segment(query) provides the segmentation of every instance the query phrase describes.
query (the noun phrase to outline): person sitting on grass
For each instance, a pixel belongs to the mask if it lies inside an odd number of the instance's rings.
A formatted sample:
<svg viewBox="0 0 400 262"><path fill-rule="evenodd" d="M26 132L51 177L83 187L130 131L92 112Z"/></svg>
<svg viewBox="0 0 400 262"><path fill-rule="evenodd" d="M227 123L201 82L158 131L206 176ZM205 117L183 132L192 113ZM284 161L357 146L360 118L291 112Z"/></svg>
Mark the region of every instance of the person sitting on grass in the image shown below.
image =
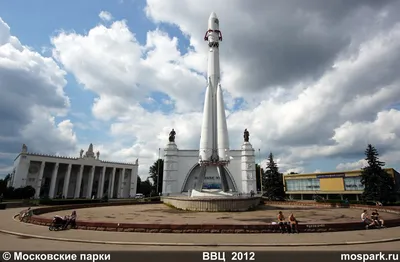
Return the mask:
<svg viewBox="0 0 400 262"><path fill-rule="evenodd" d="M380 213L379 215L378 210L374 210L371 215L371 219L375 221L376 225L381 226L379 227L384 227L384 220L380 218Z"/></svg>
<svg viewBox="0 0 400 262"><path fill-rule="evenodd" d="M361 213L361 218L364 223L366 224L365 228L368 229L372 226L375 226L376 224L376 222L369 217L368 214L367 210L364 210L362 214Z"/></svg>
<svg viewBox="0 0 400 262"><path fill-rule="evenodd" d="M278 218L278 223L280 231L282 234L286 232L287 234L288 232L287 223L285 217L282 212L283 211L279 211L277 218Z"/></svg>
<svg viewBox="0 0 400 262"><path fill-rule="evenodd" d="M291 233L297 233L297 234L299 233L298 228L298 222L296 218L294 217L293 212L289 217L289 221L291 229Z"/></svg>

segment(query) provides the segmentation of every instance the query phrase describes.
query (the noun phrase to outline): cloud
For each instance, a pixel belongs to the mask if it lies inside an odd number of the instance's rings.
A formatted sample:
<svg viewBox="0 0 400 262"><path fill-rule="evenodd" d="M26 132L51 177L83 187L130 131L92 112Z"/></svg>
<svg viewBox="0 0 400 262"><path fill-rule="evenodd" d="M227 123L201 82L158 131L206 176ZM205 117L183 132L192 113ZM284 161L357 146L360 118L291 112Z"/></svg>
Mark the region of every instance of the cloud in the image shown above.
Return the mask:
<svg viewBox="0 0 400 262"><path fill-rule="evenodd" d="M59 151L64 153L74 148L76 140L72 124L67 120L57 124L54 117L65 117L70 105L69 99L64 90L66 83L65 77L66 73L55 62L52 58L45 57L24 45L16 37L11 35L10 26L0 18L0 120L1 124L0 133L0 154L9 156L0 160L0 173L8 172L17 153L24 142L33 151L49 153Z"/></svg>
<svg viewBox="0 0 400 262"><path fill-rule="evenodd" d="M249 128L253 147L261 149L261 159L272 151L279 161L282 171L305 171L309 163L318 157L360 159L367 144L373 143L385 157L392 155L390 164L395 164L394 160L398 150L399 111L394 106L399 96L400 27L397 13L400 9L400 3L396 1L361 1L351 5L346 2L331 2L328 8L317 1L304 1L301 5L286 1L256 1L244 4L238 0L213 2L207 0L200 6L188 0L172 1L148 0L145 12L152 21L177 25L191 44L188 50L180 50L179 39L159 29L148 32L145 43L141 45L124 20L94 27L84 34L62 32L52 38L53 56L83 86L97 95L91 110L97 119L110 122L110 132L115 140L104 145L110 157L129 159L139 158L142 174L158 156L158 148L164 147L170 128L176 128L178 148L198 148L207 63L207 46L203 39L211 4L219 17L224 39L220 46L221 52L222 84L228 109L228 123L231 147L235 149L241 146L243 128ZM150 102L172 106L172 111L148 110L141 104ZM244 100L239 110L233 106L238 99ZM175 12L178 3L186 12ZM166 96L157 101L156 93Z"/></svg>
<svg viewBox="0 0 400 262"><path fill-rule="evenodd" d="M106 11L102 11L99 13L99 17L104 21L108 22L112 20L113 20L113 16L111 15L112 14Z"/></svg>
<svg viewBox="0 0 400 262"><path fill-rule="evenodd" d="M360 160L355 162L341 163L338 165L337 165L336 169L340 171L351 170L355 170L360 169L368 165L366 161L363 159Z"/></svg>

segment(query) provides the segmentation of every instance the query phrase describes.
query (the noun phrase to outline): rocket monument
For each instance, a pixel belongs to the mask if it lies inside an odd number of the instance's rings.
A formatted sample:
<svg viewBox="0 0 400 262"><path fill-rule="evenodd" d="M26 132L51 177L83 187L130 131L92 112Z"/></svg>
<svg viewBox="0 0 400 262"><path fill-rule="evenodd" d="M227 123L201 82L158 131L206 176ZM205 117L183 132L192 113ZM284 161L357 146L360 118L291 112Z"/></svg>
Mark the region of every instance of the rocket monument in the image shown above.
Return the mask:
<svg viewBox="0 0 400 262"><path fill-rule="evenodd" d="M222 38L222 34L219 28L219 19L213 11L210 16L208 22L208 29L203 39L207 42L209 48L208 57L207 86L205 96L204 108L201 132L199 155L199 162L201 169L196 185L196 190L201 192L205 176L210 173L217 173L221 180L221 189L225 192L229 191L225 169L229 163L230 158L229 149L229 140L227 127L223 94L220 81L220 72L219 49Z"/></svg>
<svg viewBox="0 0 400 262"><path fill-rule="evenodd" d="M179 150L175 141L176 132L173 128L169 135L169 142L164 149L164 165L163 188L162 193L166 195L187 193L193 200L205 197L230 197L235 195L239 192L246 194L256 190L255 153L249 139L249 133L246 128L243 135L243 143L239 150L230 150L229 141L220 72L219 50L222 39L222 34L220 30L220 22L214 11L208 18L208 28L203 39L208 46L208 66L203 115L199 149L187 150ZM185 204L184 209L190 208ZM230 208L234 210L235 206Z"/></svg>

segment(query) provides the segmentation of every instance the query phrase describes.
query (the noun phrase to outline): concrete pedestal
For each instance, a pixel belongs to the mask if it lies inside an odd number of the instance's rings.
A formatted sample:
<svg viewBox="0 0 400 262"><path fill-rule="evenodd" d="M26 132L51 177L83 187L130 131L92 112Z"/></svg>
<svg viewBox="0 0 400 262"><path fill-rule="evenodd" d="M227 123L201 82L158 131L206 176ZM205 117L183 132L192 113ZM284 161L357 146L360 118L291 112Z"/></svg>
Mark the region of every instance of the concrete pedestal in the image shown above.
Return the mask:
<svg viewBox="0 0 400 262"><path fill-rule="evenodd" d="M256 182L256 178L255 157L255 152L252 146L249 142L244 142L241 149L242 149L241 164L241 175L242 189L242 193L248 194L252 191L257 193Z"/></svg>

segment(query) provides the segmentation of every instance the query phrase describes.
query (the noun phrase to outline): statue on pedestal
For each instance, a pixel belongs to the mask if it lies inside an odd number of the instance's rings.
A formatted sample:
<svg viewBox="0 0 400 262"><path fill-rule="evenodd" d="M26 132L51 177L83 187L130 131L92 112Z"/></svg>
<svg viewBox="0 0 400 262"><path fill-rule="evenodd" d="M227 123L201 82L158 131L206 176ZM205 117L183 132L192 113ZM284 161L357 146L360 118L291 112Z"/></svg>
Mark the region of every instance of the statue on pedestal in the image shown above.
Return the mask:
<svg viewBox="0 0 400 262"><path fill-rule="evenodd" d="M244 142L249 142L249 135L250 137L248 130L246 129L245 128L244 133L243 138L244 136Z"/></svg>
<svg viewBox="0 0 400 262"><path fill-rule="evenodd" d="M28 149L26 145L24 144L23 143L21 152L23 153L27 153Z"/></svg>
<svg viewBox="0 0 400 262"><path fill-rule="evenodd" d="M82 148L80 151L80 158L84 157L83 156L84 150Z"/></svg>
<svg viewBox="0 0 400 262"><path fill-rule="evenodd" d="M99 159L100 153L98 150L96 154L97 158L98 159Z"/></svg>
<svg viewBox="0 0 400 262"><path fill-rule="evenodd" d="M175 142L175 138L176 132L174 130L173 128L169 134L169 142Z"/></svg>

